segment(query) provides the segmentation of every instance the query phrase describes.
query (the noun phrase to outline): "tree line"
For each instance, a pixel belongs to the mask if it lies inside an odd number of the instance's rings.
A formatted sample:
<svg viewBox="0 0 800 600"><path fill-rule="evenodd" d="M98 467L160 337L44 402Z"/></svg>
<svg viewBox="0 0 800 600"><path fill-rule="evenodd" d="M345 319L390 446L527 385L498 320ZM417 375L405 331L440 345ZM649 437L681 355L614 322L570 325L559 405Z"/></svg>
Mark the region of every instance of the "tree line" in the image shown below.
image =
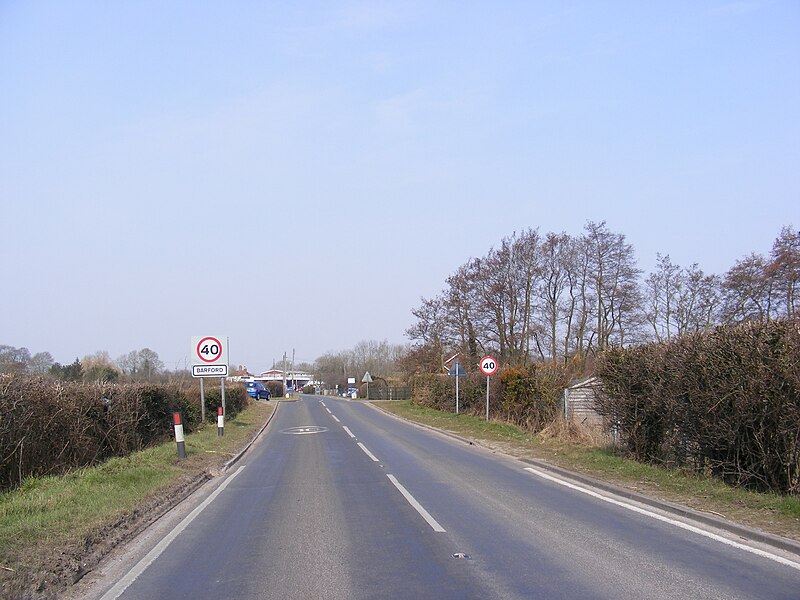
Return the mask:
<svg viewBox="0 0 800 600"><path fill-rule="evenodd" d="M634 249L623 234L611 231L605 222L587 222L581 235L569 235L565 232L541 234L538 229L528 229L504 238L484 256L468 260L446 279L444 289L434 298L422 298L420 305L411 311L417 320L406 333L416 343L410 357L422 371L440 372L444 358L460 352L464 365L475 365L483 353L495 353L502 364L518 367L542 361L563 362L584 360L590 353L652 341L665 341L689 332L706 332L718 325L754 320L767 322L779 318L796 316L798 307L797 289L800 282L800 233L787 226L782 228L768 256L753 253L737 262L723 275L707 274L696 263L686 268L673 263L668 255L657 255L657 266L646 278L638 267Z"/></svg>
<svg viewBox="0 0 800 600"><path fill-rule="evenodd" d="M55 361L49 352L38 352L33 354L25 347L18 348L7 345L0 345L0 373L42 375L65 381L107 382L126 381L150 381L168 378L171 374L166 368L156 352L148 348L131 351L112 360L108 352L102 351L76 359L73 363L63 365Z"/></svg>
<svg viewBox="0 0 800 600"><path fill-rule="evenodd" d="M402 362L408 351L408 346L401 344L391 344L387 341L364 340L356 344L352 349L327 353L317 358L311 370L318 381L323 381L327 389L333 389L346 390L349 385L347 381L349 376L356 378L356 387L360 385L363 375L367 372L376 377L387 378L398 377L400 374Z"/></svg>

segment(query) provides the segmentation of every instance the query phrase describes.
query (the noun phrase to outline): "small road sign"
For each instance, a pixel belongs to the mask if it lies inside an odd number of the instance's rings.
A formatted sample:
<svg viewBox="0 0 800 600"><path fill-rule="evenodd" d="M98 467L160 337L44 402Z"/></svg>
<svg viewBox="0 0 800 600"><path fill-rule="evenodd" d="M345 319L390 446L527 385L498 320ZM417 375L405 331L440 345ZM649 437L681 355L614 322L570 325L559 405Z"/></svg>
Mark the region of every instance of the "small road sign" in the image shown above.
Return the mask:
<svg viewBox="0 0 800 600"><path fill-rule="evenodd" d="M499 366L497 362L492 356L486 356L480 360L480 369L483 374L487 376L491 376L497 372Z"/></svg>
<svg viewBox="0 0 800 600"><path fill-rule="evenodd" d="M451 367L449 371L449 376L462 377L466 376L466 373L463 367L459 362L455 362Z"/></svg>

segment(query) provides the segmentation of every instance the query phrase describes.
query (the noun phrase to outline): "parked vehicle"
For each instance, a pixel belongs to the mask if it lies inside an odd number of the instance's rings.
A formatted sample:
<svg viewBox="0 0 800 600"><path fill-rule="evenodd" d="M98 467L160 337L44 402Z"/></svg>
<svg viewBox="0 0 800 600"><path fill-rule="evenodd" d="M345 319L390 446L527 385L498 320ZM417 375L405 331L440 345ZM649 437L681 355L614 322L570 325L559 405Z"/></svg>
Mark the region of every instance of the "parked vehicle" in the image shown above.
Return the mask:
<svg viewBox="0 0 800 600"><path fill-rule="evenodd" d="M246 389L248 394L252 397L258 399L262 399L269 400L271 396L269 389L262 383L257 381L247 383Z"/></svg>

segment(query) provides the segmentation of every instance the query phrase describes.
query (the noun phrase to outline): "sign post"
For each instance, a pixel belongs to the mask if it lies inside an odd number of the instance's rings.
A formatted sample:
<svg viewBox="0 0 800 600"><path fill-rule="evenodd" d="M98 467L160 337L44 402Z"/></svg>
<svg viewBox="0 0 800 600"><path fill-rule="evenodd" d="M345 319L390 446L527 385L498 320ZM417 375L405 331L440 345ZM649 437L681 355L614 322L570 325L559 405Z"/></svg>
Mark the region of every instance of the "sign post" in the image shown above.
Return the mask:
<svg viewBox="0 0 800 600"><path fill-rule="evenodd" d="M224 381L228 374L228 336L212 335L192 336L191 343L192 377L201 379L201 417L205 422L205 404L203 384L203 377L219 377L221 381L221 402L223 411L225 415L225 398Z"/></svg>
<svg viewBox="0 0 800 600"><path fill-rule="evenodd" d="M449 371L449 375L455 377L456 396L455 399L455 413L459 415L459 377L464 377L466 374L463 368L459 362L455 362Z"/></svg>
<svg viewBox="0 0 800 600"><path fill-rule="evenodd" d="M367 371L362 379L362 383L366 383L366 399L369 400L369 383L373 381L373 380L369 372Z"/></svg>
<svg viewBox="0 0 800 600"><path fill-rule="evenodd" d="M482 373L486 375L486 420L489 421L489 406L490 376L495 374L498 369L498 363L492 356L486 356L480 360L480 369Z"/></svg>

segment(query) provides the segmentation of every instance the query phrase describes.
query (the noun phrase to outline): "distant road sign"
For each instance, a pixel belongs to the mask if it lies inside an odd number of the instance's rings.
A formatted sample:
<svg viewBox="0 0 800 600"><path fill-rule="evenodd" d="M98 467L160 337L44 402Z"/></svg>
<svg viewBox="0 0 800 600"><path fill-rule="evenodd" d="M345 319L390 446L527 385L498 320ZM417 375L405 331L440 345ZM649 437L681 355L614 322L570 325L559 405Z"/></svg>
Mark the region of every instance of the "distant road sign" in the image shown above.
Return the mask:
<svg viewBox="0 0 800 600"><path fill-rule="evenodd" d="M373 382L373 380L369 372L367 371L363 377L362 379L362 383L369 383Z"/></svg>
<svg viewBox="0 0 800 600"><path fill-rule="evenodd" d="M496 373L499 366L497 362L492 356L486 356L480 360L480 369L482 373L488 377Z"/></svg>
<svg viewBox="0 0 800 600"><path fill-rule="evenodd" d="M449 373L450 376L461 377L465 377L466 373L462 366L459 362L455 362L451 367Z"/></svg>

